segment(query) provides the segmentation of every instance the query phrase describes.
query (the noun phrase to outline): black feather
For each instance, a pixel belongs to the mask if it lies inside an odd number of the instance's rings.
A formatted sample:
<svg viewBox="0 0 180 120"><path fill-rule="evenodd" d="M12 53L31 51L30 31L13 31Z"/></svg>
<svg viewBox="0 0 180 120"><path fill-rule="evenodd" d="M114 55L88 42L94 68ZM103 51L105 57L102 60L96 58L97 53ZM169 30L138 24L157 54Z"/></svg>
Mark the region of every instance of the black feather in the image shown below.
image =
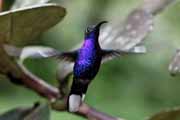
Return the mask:
<svg viewBox="0 0 180 120"><path fill-rule="evenodd" d="M77 49L76 51L67 52L63 52L61 53L57 56L56 57L61 60L68 62L75 62L76 59L78 54L78 53Z"/></svg>

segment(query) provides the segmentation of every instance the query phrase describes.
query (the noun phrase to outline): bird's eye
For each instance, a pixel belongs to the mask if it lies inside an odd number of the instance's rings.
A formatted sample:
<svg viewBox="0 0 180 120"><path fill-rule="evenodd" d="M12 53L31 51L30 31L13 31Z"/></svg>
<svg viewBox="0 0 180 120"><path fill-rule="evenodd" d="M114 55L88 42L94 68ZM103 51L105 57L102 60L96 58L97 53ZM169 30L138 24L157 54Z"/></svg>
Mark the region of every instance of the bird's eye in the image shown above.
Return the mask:
<svg viewBox="0 0 180 120"><path fill-rule="evenodd" d="M87 28L85 32L88 33L90 32L88 28Z"/></svg>
<svg viewBox="0 0 180 120"><path fill-rule="evenodd" d="M89 26L88 28L87 26L86 33L91 33L89 32L93 31L94 26Z"/></svg>

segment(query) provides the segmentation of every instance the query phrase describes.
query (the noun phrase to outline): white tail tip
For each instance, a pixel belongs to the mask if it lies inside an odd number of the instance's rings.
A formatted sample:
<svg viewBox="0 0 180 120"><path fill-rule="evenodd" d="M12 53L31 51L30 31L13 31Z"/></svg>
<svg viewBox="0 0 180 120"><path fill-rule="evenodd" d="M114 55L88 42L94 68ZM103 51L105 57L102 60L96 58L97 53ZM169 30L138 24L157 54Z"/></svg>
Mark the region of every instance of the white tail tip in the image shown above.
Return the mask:
<svg viewBox="0 0 180 120"><path fill-rule="evenodd" d="M69 101L69 112L77 112L79 109L79 107L81 103L81 96L79 95L72 94L71 96L70 94Z"/></svg>
<svg viewBox="0 0 180 120"><path fill-rule="evenodd" d="M83 102L85 98L85 94L83 94L82 96L82 100Z"/></svg>

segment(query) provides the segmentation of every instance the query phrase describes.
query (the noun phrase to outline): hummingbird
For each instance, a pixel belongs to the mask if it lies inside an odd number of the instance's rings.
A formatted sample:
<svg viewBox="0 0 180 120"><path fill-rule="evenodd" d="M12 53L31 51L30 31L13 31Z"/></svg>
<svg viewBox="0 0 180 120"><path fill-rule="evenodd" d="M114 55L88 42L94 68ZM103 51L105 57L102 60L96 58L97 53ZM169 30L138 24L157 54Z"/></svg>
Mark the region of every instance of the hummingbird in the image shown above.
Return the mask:
<svg viewBox="0 0 180 120"><path fill-rule="evenodd" d="M105 23L107 23L107 21L101 21L96 25L92 26L88 26L86 30L85 29L85 34L84 41L82 45L79 49L73 51L61 53L60 58L72 62L74 62L73 73L73 80L70 92L68 96L67 105L69 112L77 112L81 103L84 99L89 85L93 79L94 79L98 72L100 67L101 63L110 56L116 56L120 54L118 51L109 49L102 49L99 43L99 41L100 27Z"/></svg>

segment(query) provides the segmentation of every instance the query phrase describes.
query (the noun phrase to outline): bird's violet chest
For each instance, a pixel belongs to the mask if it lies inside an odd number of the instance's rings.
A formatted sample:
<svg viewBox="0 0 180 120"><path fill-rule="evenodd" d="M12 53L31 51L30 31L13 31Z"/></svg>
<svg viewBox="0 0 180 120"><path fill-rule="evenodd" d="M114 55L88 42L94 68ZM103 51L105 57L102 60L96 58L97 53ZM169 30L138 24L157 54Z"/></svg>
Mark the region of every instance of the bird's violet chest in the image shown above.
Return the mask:
<svg viewBox="0 0 180 120"><path fill-rule="evenodd" d="M79 51L77 60L76 60L74 68L74 74L77 76L87 76L87 74L88 74L93 77L94 77L98 70L101 62L100 47L95 44L93 40L86 40L83 45Z"/></svg>

